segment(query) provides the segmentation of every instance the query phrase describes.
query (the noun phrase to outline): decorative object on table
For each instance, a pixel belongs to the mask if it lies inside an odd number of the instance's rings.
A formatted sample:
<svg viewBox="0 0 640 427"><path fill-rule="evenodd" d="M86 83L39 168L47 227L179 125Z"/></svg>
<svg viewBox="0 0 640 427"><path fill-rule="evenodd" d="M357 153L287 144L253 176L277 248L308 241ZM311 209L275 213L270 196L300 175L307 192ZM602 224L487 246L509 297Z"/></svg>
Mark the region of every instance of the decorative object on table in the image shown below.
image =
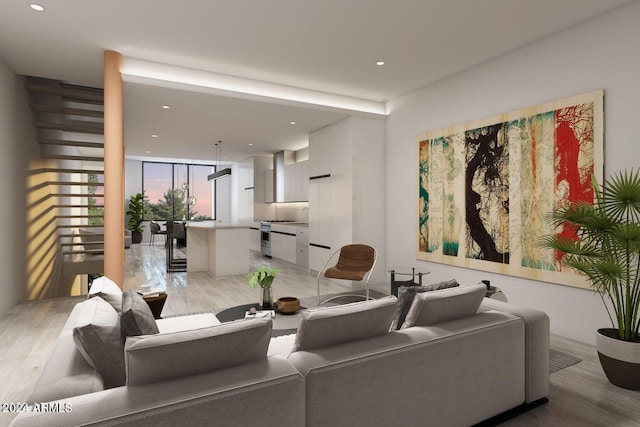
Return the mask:
<svg viewBox="0 0 640 427"><path fill-rule="evenodd" d="M276 302L276 307L279 313L286 314L296 314L300 307L300 302L298 298L294 297L280 297Z"/></svg>
<svg viewBox="0 0 640 427"><path fill-rule="evenodd" d="M563 265L573 268L588 278L593 289L599 293L614 327L598 329L596 337L596 345L602 366L610 382L621 387L634 390L640 389L640 338L639 333L640 281L640 170L616 173L600 186L594 176L591 182L596 195L594 204L578 202L556 210L550 215L551 222L561 233L547 236L540 241L540 246L553 249Z"/></svg>
<svg viewBox="0 0 640 427"><path fill-rule="evenodd" d="M132 233L132 243L140 243L142 240L142 233L144 229L143 220L143 193L138 193L131 196L129 201L127 213L128 217L128 228Z"/></svg>
<svg viewBox="0 0 640 427"><path fill-rule="evenodd" d="M254 311L250 310L245 312L245 319L262 318L269 318L274 319L276 314L275 310L268 310Z"/></svg>
<svg viewBox="0 0 640 427"><path fill-rule="evenodd" d="M257 270L247 274L248 284L252 289L259 285L261 289L260 303L261 303L263 309L273 309L273 300L271 290L271 286L275 277L280 270L278 269L273 269L264 264Z"/></svg>
<svg viewBox="0 0 640 427"><path fill-rule="evenodd" d="M541 217L559 206L579 200L594 202L589 178L593 173L600 181L603 171L603 119L604 115L603 90L591 92L431 132L418 136L418 221L416 231L418 242L417 259L589 289L588 280L570 269L556 270L552 253L531 244L552 231Z"/></svg>

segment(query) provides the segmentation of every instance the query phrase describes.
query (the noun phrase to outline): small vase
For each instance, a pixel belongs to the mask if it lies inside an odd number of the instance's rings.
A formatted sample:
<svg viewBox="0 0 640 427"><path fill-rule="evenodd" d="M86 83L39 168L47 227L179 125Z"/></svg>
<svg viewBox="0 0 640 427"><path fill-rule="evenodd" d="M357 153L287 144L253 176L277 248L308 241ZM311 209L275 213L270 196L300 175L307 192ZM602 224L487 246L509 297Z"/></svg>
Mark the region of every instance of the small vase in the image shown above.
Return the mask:
<svg viewBox="0 0 640 427"><path fill-rule="evenodd" d="M271 287L261 287L260 302L261 305L263 310L269 310L273 309L273 302L272 298Z"/></svg>

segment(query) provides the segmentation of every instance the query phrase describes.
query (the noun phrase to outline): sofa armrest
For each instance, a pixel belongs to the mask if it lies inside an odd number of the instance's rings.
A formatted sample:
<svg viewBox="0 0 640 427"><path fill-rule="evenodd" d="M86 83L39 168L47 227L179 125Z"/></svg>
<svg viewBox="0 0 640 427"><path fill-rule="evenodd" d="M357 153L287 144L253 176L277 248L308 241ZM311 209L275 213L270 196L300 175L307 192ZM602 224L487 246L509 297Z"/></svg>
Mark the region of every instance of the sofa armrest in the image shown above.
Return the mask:
<svg viewBox="0 0 640 427"><path fill-rule="evenodd" d="M523 321L525 326L525 373L526 377L525 390L525 402L530 403L547 396L549 392L549 365L550 343L550 323L549 318L543 311L514 305L509 303L492 299L484 298L481 307L504 312L520 317Z"/></svg>
<svg viewBox="0 0 640 427"><path fill-rule="evenodd" d="M257 425L272 427L303 425L305 414L305 396L304 379L288 361L273 356L261 360L214 372L139 386L124 386L56 401L52 405L58 404L59 412L21 412L11 423L12 427L38 426L59 427L74 425L90 425L94 424L147 426L170 425L210 425L217 420L221 425Z"/></svg>

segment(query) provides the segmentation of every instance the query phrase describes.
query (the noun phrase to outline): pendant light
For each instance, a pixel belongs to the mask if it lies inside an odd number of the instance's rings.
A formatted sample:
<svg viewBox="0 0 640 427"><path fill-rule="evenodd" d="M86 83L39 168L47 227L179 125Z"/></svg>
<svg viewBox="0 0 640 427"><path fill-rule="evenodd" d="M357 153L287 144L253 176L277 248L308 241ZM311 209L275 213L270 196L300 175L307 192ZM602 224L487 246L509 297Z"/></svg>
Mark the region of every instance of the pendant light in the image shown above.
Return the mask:
<svg viewBox="0 0 640 427"><path fill-rule="evenodd" d="M222 156L222 141L218 141L215 145L216 151L216 172L212 174L208 175L207 179L210 181L229 175L231 175L231 169L227 168L220 170L219 169L220 164ZM218 158L220 159L218 162Z"/></svg>

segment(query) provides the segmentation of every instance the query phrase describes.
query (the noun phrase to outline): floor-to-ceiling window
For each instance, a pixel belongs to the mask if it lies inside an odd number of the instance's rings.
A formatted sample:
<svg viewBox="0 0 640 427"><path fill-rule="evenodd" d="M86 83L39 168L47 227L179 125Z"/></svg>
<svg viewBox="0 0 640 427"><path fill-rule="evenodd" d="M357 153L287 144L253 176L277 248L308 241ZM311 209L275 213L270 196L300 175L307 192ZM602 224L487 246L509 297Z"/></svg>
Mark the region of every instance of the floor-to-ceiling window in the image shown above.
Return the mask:
<svg viewBox="0 0 640 427"><path fill-rule="evenodd" d="M207 180L207 176L215 171L215 167L210 165L199 165L175 163L143 162L142 166L144 199L144 220L200 220L215 219L215 186Z"/></svg>

